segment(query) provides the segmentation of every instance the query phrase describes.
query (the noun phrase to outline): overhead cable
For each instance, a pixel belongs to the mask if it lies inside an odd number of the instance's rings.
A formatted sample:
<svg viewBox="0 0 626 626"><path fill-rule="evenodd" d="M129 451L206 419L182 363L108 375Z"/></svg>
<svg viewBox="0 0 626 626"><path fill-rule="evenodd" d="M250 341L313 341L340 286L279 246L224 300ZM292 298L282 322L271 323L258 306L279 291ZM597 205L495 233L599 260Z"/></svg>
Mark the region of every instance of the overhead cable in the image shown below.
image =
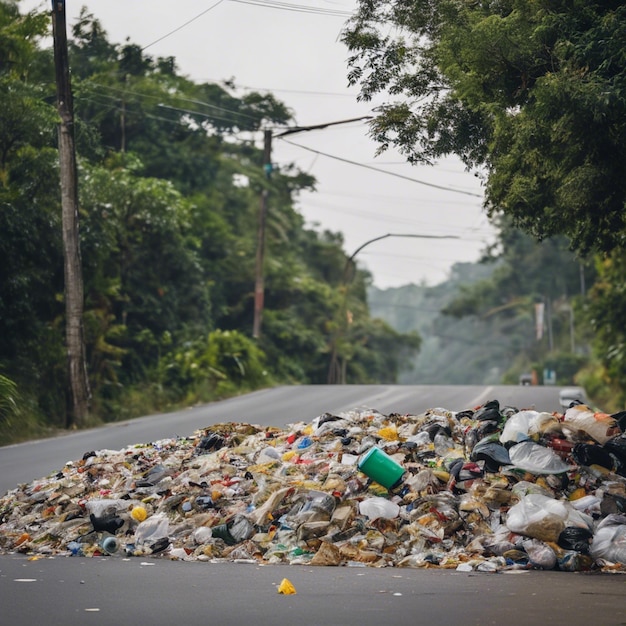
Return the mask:
<svg viewBox="0 0 626 626"><path fill-rule="evenodd" d="M430 187L454 193L457 193L474 197L482 198L482 195L473 192L456 189L413 178L361 163L319 151L288 140L280 137L285 142L289 144L316 154L367 169L413 182Z"/></svg>
<svg viewBox="0 0 626 626"><path fill-rule="evenodd" d="M313 14L324 15L334 17L339 17L348 18L352 16L351 12L288 3L275 0L229 0L232 2L254 5L268 8ZM225 0L220 0L211 6L179 26L146 45L141 48L142 51L160 42L181 30L221 4Z"/></svg>

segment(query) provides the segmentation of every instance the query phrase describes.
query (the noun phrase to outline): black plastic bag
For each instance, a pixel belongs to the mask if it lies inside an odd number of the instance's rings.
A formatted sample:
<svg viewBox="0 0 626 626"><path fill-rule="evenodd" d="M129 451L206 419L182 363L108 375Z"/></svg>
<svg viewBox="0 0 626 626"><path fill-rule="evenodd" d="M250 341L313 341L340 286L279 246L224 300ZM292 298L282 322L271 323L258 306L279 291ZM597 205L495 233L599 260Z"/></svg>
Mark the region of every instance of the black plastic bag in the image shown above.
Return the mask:
<svg viewBox="0 0 626 626"><path fill-rule="evenodd" d="M557 542L560 547L567 550L573 550L580 553L585 554L589 553L591 539L593 538L593 533L586 528L576 527L566 527L559 535Z"/></svg>

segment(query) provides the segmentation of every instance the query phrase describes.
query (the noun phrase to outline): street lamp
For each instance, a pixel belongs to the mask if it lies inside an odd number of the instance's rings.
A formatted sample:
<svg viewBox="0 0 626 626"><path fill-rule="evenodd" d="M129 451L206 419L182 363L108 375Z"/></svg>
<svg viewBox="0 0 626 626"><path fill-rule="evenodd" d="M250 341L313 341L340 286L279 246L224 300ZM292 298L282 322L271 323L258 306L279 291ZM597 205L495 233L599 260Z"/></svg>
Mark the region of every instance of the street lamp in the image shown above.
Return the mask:
<svg viewBox="0 0 626 626"><path fill-rule="evenodd" d="M347 301L348 287L354 277L355 273L349 276L349 271L357 254L367 246L375 242L391 237L404 237L430 239L458 239L458 236L448 235L440 236L432 235L401 233L389 233L370 239L358 247L346 261L342 278L343 301L340 313L340 320L331 342L331 357L327 380L329 384L346 384L346 377L347 361L344 356L340 363L339 346L341 340L347 333L347 327L351 321L348 318Z"/></svg>

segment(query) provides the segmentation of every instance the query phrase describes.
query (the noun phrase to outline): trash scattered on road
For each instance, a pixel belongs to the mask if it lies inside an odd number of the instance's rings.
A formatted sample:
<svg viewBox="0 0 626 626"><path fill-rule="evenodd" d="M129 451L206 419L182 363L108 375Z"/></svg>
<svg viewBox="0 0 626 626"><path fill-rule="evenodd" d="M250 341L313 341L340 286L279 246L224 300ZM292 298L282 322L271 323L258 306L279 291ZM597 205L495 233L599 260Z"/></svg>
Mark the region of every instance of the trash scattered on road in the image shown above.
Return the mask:
<svg viewBox="0 0 626 626"><path fill-rule="evenodd" d="M375 410L357 409L335 415L326 412L309 423L296 422L283 429L231 422L215 425L188 436L128 446L121 450L92 450L44 478L11 489L0 500L0 553L120 558L145 557L193 561L367 567L417 567L489 572L535 569L626 572L626 413L607 415L575 403L562 414L503 407L494 399L482 406L458 412L436 407L417 415L383 414Z"/></svg>

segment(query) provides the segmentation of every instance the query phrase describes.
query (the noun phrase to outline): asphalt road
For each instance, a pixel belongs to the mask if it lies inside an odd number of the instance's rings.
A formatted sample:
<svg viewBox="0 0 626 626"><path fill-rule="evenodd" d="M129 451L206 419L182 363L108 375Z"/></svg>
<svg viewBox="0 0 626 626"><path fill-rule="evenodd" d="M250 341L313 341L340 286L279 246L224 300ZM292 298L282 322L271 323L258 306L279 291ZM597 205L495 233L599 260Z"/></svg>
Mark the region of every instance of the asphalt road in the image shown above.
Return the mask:
<svg viewBox="0 0 626 626"><path fill-rule="evenodd" d="M59 557L31 561L20 555L0 556L0 625L137 625L196 624L273 626L346 625L482 625L495 624L512 625L624 626L626 622L626 576L555 572L484 573L390 568L380 569L354 567L262 566L240 563L187 563L156 559ZM218 422L233 421L277 425L310 420L326 411L337 412L359 407L375 408L382 412L413 413L437 406L459 411L497 398L503 404L548 411L559 410L557 388L529 387L304 386L273 389L172 414L149 417L53 439L0 448L0 492L55 471L67 461L80 458L87 449L115 448L191 432ZM282 578L289 578L298 594L285 596L276 592Z"/></svg>

